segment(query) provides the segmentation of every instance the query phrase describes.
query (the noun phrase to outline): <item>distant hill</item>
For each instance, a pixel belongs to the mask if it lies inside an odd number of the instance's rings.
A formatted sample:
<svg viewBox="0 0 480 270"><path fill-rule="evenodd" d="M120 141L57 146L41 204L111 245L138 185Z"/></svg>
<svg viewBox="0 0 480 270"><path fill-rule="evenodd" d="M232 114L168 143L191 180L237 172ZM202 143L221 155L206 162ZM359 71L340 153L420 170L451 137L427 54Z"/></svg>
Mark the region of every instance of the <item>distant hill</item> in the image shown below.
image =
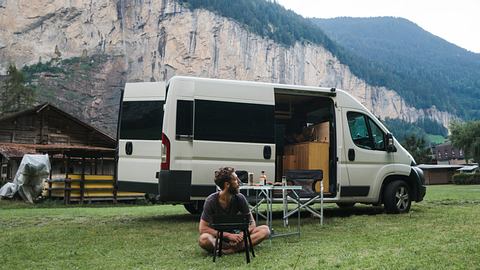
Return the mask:
<svg viewBox="0 0 480 270"><path fill-rule="evenodd" d="M373 85L381 85L395 90L413 106L421 108L425 108L435 105L438 109L448 111L466 119L480 119L480 55L470 52L444 40L424 30L415 24L405 19L390 17L364 18L353 18L344 17L331 19L312 19L329 37L355 56L363 58L370 68L355 70L359 75Z"/></svg>

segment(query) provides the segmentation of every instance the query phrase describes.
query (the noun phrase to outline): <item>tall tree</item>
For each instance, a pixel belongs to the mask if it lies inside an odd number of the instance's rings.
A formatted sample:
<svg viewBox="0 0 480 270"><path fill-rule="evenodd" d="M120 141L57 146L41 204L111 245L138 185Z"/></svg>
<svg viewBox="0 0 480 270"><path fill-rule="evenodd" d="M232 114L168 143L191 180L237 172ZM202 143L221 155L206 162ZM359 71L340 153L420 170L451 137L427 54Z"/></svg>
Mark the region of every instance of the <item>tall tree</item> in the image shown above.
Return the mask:
<svg viewBox="0 0 480 270"><path fill-rule="evenodd" d="M431 152L430 147L428 147L424 138L422 137L418 137L414 134L411 134L407 136L402 144L408 152L412 155L416 162L420 164L423 163L427 163L431 162Z"/></svg>
<svg viewBox="0 0 480 270"><path fill-rule="evenodd" d="M7 77L3 84L1 91L1 113L8 113L23 110L33 105L35 97L34 92L31 88L25 86L25 78L22 72L17 69L15 65L11 64L7 71Z"/></svg>
<svg viewBox="0 0 480 270"><path fill-rule="evenodd" d="M480 120L475 121L466 122L462 123L458 122L453 122L450 126L451 134L450 138L454 146L463 149L465 158L468 161L469 158L473 158L475 162L480 162Z"/></svg>

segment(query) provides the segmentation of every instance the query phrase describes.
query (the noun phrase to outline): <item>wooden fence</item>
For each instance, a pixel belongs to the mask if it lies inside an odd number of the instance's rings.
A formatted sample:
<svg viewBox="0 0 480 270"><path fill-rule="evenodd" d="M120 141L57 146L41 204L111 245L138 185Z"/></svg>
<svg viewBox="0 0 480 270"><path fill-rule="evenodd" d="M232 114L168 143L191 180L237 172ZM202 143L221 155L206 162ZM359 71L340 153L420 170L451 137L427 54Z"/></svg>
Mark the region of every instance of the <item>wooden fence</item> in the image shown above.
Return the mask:
<svg viewBox="0 0 480 270"><path fill-rule="evenodd" d="M117 191L117 187L113 175L97 175L75 174L68 174L66 178L58 179L51 179L47 180L47 186L45 187L43 195L49 198L63 198L65 204L75 201L82 203L96 201L112 201L115 203L119 200L133 200L141 198L144 198L144 193L122 192Z"/></svg>

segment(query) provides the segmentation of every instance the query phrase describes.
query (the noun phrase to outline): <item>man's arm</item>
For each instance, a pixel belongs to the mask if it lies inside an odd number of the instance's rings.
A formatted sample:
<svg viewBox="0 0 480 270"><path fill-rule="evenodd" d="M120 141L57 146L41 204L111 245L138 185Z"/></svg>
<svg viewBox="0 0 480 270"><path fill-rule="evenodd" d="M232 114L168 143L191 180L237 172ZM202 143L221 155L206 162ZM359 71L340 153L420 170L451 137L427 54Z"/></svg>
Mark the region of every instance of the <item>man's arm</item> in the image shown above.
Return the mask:
<svg viewBox="0 0 480 270"><path fill-rule="evenodd" d="M249 228L251 230L255 228L256 227L256 223L254 218L253 217L252 213L251 212L249 213L250 217L250 221Z"/></svg>
<svg viewBox="0 0 480 270"><path fill-rule="evenodd" d="M202 219L200 219L199 228L199 232L200 234L207 233L212 235L215 236L217 235L217 231L210 227L208 222Z"/></svg>

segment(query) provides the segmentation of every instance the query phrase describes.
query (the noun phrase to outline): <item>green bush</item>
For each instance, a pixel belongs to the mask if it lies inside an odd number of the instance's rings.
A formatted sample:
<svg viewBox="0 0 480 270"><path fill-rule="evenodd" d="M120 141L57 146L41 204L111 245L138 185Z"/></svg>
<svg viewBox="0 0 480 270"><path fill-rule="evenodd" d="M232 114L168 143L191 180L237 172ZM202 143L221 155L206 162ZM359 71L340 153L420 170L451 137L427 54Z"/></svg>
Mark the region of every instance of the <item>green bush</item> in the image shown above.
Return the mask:
<svg viewBox="0 0 480 270"><path fill-rule="evenodd" d="M480 184L480 173L470 174L464 173L461 173L453 175L453 180L454 184L463 185Z"/></svg>

